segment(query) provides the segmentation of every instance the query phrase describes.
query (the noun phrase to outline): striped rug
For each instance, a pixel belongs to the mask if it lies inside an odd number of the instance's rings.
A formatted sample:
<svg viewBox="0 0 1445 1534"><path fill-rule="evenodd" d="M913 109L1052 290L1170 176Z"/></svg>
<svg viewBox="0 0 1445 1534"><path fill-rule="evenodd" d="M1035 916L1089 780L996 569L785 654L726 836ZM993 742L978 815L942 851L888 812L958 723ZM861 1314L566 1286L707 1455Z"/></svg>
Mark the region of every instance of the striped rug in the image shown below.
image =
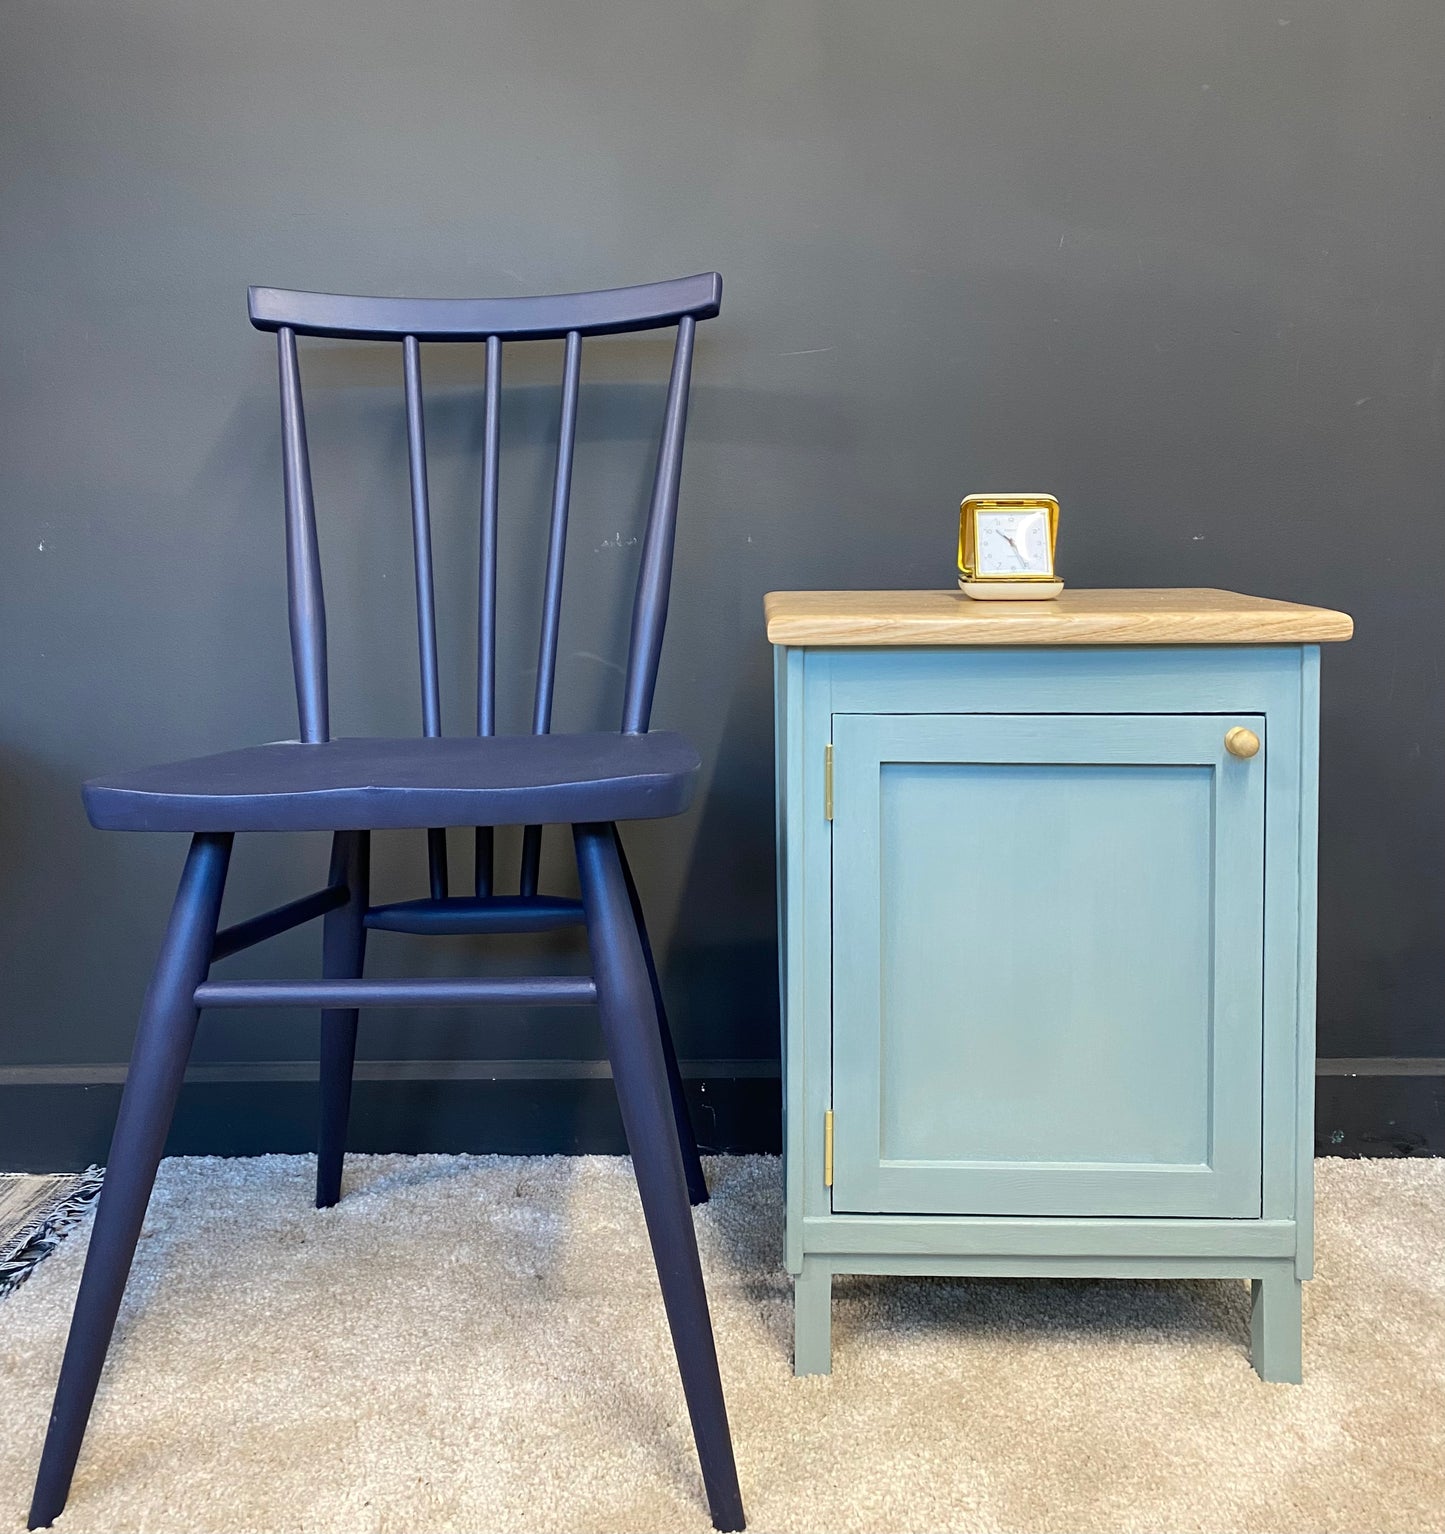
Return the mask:
<svg viewBox="0 0 1445 1534"><path fill-rule="evenodd" d="M37 1263L49 1254L84 1212L101 1187L102 1169L93 1167L83 1174L0 1173L0 1296L6 1295L26 1279Z"/></svg>

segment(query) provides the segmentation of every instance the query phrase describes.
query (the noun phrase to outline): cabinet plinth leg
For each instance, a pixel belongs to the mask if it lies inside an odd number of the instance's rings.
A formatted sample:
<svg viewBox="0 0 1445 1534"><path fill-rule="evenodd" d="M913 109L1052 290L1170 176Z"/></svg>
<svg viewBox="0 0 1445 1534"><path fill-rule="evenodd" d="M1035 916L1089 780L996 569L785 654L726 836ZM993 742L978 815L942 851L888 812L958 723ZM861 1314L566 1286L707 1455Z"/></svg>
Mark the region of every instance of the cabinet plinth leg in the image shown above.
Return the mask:
<svg viewBox="0 0 1445 1534"><path fill-rule="evenodd" d="M794 1278L795 1324L794 1355L794 1373L798 1376L831 1373L831 1304L832 1274L828 1267L804 1258L803 1271Z"/></svg>
<svg viewBox="0 0 1445 1534"><path fill-rule="evenodd" d="M1260 1378L1267 1381L1298 1384L1302 1379L1302 1283L1294 1277L1292 1267L1285 1272L1252 1281L1251 1342L1251 1360Z"/></svg>

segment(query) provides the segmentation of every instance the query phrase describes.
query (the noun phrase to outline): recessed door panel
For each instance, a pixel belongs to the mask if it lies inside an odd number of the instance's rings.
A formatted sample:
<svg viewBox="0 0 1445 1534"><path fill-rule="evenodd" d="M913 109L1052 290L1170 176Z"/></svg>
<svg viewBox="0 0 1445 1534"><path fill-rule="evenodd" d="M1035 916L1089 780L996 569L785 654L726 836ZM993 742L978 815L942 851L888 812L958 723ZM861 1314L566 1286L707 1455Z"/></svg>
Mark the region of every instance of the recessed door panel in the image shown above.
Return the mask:
<svg viewBox="0 0 1445 1534"><path fill-rule="evenodd" d="M1222 739L1232 723L1264 731L1258 716L836 716L834 720L834 1209L864 1212L1258 1216L1260 1204L1260 1085L1264 761L1230 757Z"/></svg>

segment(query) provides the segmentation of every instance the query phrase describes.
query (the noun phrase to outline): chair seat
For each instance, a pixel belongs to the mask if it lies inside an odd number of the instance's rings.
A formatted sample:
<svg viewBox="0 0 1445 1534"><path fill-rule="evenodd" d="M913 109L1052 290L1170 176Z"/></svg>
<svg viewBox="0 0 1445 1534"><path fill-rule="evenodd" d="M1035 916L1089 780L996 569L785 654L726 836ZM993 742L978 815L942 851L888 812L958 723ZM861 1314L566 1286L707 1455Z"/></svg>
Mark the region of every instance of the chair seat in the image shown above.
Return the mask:
<svg viewBox="0 0 1445 1534"><path fill-rule="evenodd" d="M88 781L83 797L92 825L103 829L200 832L376 829L597 822L665 817L682 812L691 799L701 759L686 738L670 731L642 734L584 733L531 736L339 739L320 744L272 743Z"/></svg>

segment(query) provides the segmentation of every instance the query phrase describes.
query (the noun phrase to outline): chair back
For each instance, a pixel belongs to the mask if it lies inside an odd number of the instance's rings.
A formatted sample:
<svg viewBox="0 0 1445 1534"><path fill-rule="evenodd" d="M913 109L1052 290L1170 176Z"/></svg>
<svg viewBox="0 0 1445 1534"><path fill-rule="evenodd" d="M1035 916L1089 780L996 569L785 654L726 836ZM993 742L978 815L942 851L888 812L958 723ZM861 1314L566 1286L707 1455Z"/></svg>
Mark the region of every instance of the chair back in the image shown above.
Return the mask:
<svg viewBox="0 0 1445 1534"><path fill-rule="evenodd" d="M633 605L621 730L638 734L648 727L667 610L695 324L720 312L721 276L711 272L671 281L596 292L476 300L378 298L251 287L248 306L252 325L277 335L283 437L289 617L301 740L320 743L329 737L325 611L297 343L298 335L397 342L402 348L412 514L423 727L426 736L442 733L420 347L422 342L486 343L478 631L477 732L492 735L496 726L497 562L502 347L509 341L559 339L564 342L559 434L553 488L533 725L536 734L549 730L554 688L583 338L676 326L676 341Z"/></svg>
<svg viewBox="0 0 1445 1534"><path fill-rule="evenodd" d="M476 729L483 736L496 733L498 516L502 351L507 342L557 340L564 342L558 444L552 491L532 729L537 734L551 730L583 338L676 327L676 340L633 602L620 727L625 734L648 729L667 612L695 325L721 311L721 276L709 273L647 285L553 296L462 299L365 297L250 287L249 312L253 326L276 334L280 380L290 632L301 741L320 744L329 738L326 618L297 340L304 336L395 342L401 345L410 484L423 733L439 737L442 729L421 355L421 343L485 342L484 424L481 473ZM530 835L524 885L535 882L535 852Z"/></svg>

